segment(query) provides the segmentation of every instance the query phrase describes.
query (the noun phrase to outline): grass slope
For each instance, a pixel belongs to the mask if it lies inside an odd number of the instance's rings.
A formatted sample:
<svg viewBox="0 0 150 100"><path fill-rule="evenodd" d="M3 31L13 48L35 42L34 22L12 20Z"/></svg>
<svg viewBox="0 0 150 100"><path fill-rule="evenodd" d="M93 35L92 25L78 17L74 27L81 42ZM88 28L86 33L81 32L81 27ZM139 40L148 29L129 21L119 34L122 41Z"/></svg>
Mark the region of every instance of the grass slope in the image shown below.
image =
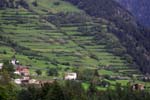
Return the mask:
<svg viewBox="0 0 150 100"><path fill-rule="evenodd" d="M57 67L59 70L59 77L62 77L64 72L68 69L67 71L73 71L74 67L75 68L95 69L99 68L99 73L103 75L119 75L128 76L133 74L133 70L136 74L140 75L138 71L130 66L130 65L123 57L117 56L111 53L105 48L107 44L103 43L97 44L94 40L94 36L90 35L85 35L77 30L82 26L89 28L95 25L99 24L103 26L103 32L107 31L106 26L104 22L98 23L96 19L88 20L82 24L82 22L78 23L64 23L63 25L61 22L59 28L53 21L49 21L45 20L45 16L53 16L57 17L58 15L55 13L66 12L70 13L74 12L79 13L84 13L78 9L70 4L60 0L38 0L38 6L36 7L32 5L32 1L28 0L28 2L32 11L28 11L28 10L23 8L17 9L10 9L0 10L0 29L3 29L0 33L2 36L6 37L23 47L28 48L28 50L23 50L19 52L16 51L13 46L6 45L5 41L0 41L0 59L11 59L11 57L15 55L17 59L21 62L22 65L27 65L31 67L31 74L37 69L41 69L43 72L43 76L40 78L48 78L45 73L48 67ZM111 68L103 68L103 66L111 66ZM117 38L112 34L110 35L115 38ZM58 5L54 4L58 2L60 3ZM124 70L125 71L119 71ZM101 34L103 33L98 33Z"/></svg>

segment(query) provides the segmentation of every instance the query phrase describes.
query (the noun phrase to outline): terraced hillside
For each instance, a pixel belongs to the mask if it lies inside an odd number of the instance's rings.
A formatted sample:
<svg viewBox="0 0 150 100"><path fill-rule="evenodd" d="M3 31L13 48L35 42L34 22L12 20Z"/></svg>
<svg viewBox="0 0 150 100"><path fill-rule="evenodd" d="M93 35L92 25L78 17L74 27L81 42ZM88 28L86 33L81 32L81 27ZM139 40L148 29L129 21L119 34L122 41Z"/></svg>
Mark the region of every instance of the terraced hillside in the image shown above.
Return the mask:
<svg viewBox="0 0 150 100"><path fill-rule="evenodd" d="M59 77L62 78L62 73L67 72L74 71L82 69L98 69L98 72L102 75L107 75L129 77L126 81L127 83L134 75L137 76L141 75L137 69L133 67L132 61L132 57L131 57L125 53L126 49L120 44L118 38L114 35L108 31L108 25L117 28L114 24L104 19L94 18L87 15L82 11L70 4L63 1L57 0L37 0L38 2L37 6L34 6L30 0L28 2L30 8L28 9L21 7L18 9L12 9L8 8L6 9L0 10L0 60L6 59L10 59L15 56L19 60L22 65L30 66L31 71L34 75L35 70L40 69L45 73L46 73L47 68L57 68L59 71ZM42 78L48 78L47 74L43 74ZM122 53L129 57L122 56L118 56ZM101 40L97 39L97 35L101 36ZM117 55L115 50L118 50ZM121 79L120 83L123 83ZM66 4L67 8L64 7ZM120 47L116 47L116 45Z"/></svg>
<svg viewBox="0 0 150 100"><path fill-rule="evenodd" d="M135 18L127 11L117 3L115 1L111 0L95 0L94 2L91 0L75 0L77 1L71 0L65 0L69 2L70 2L79 8L83 10L88 14L97 18L104 18L114 23L117 27L117 30L115 27L111 28L110 26L109 31L111 32L116 36L117 36L121 43L126 49L128 54L130 54L133 58L134 62L137 64L139 69L145 74L150 72L149 65L150 67L149 54L150 50L149 43L150 45L149 36L149 30L143 27L136 22L136 18Z"/></svg>

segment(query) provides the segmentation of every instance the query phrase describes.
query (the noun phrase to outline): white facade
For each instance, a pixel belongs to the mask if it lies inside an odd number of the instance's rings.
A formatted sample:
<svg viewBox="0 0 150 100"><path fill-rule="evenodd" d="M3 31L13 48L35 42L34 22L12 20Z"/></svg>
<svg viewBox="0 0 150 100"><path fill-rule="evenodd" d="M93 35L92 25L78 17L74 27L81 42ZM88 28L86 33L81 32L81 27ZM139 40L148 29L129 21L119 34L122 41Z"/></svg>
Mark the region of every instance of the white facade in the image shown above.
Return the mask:
<svg viewBox="0 0 150 100"><path fill-rule="evenodd" d="M17 84L21 84L22 82L21 81L23 80L19 79L15 79L14 82Z"/></svg>
<svg viewBox="0 0 150 100"><path fill-rule="evenodd" d="M14 59L10 61L12 62L11 63L14 65L18 64L20 62L18 60Z"/></svg>
<svg viewBox="0 0 150 100"><path fill-rule="evenodd" d="M15 71L14 74L20 75L22 74L18 71Z"/></svg>
<svg viewBox="0 0 150 100"><path fill-rule="evenodd" d="M3 63L0 63L0 69L2 69L3 65Z"/></svg>
<svg viewBox="0 0 150 100"><path fill-rule="evenodd" d="M65 80L76 80L77 78L77 73L67 73L65 76Z"/></svg>
<svg viewBox="0 0 150 100"><path fill-rule="evenodd" d="M30 77L23 77L23 80L30 80Z"/></svg>
<svg viewBox="0 0 150 100"><path fill-rule="evenodd" d="M12 60L11 62L14 66L16 64L16 60Z"/></svg>
<svg viewBox="0 0 150 100"><path fill-rule="evenodd" d="M29 79L29 84L39 84L39 81L35 80L36 79L31 79L30 81Z"/></svg>

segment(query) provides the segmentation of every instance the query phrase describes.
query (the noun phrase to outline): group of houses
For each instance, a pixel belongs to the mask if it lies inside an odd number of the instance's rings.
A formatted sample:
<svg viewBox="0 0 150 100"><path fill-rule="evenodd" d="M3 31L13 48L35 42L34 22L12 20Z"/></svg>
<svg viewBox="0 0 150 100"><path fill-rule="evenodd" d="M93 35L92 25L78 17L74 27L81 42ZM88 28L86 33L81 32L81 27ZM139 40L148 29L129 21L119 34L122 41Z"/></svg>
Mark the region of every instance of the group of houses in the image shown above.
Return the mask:
<svg viewBox="0 0 150 100"><path fill-rule="evenodd" d="M37 85L41 85L45 83L51 83L54 81L50 80L46 81L33 79L31 78L30 71L29 67L24 66L20 65L19 66L19 61L18 61L15 59L14 59L10 62L15 66L15 70L14 74L18 75L21 77L17 79L14 79L14 82L19 85L25 85L32 84Z"/></svg>
<svg viewBox="0 0 150 100"><path fill-rule="evenodd" d="M41 81L34 79L31 78L30 71L29 67L20 65L18 60L17 59L13 59L9 62L14 66L15 72L14 70L14 74L19 76L20 77L16 79L12 79L15 81L13 82L20 85L23 84L40 84L45 82L49 83L49 81ZM65 80L76 80L77 78L77 73L73 72L69 73L66 73L64 77ZM2 69L3 65L3 63L0 63L0 69Z"/></svg>
<svg viewBox="0 0 150 100"><path fill-rule="evenodd" d="M16 79L14 79L14 82L17 84L28 83L30 79L30 77L29 68L27 67L21 66L17 66L15 72L13 73L20 76L20 78Z"/></svg>
<svg viewBox="0 0 150 100"><path fill-rule="evenodd" d="M29 67L20 65L18 60L14 58L14 59L11 60L11 64L13 65L15 69L14 74L18 75L19 77L20 75L20 78L14 79L14 81L17 85L18 84L28 83L30 79L30 74Z"/></svg>
<svg viewBox="0 0 150 100"><path fill-rule="evenodd" d="M15 83L20 85L25 84L41 84L39 85L46 83L51 83L54 81L50 80L46 81L42 81L34 79L31 78L30 71L29 67L20 65L18 60L14 59L12 60L11 61L11 62L15 69L14 74L18 75L20 78L14 79L13 78L14 82ZM77 78L77 73L73 72L68 72L70 73L66 73L64 77L64 80L76 80ZM132 89L135 90L144 90L144 85L142 84L132 84ZM0 69L2 69L3 65L3 63L0 63ZM110 77L113 78L117 78L115 77ZM120 77L119 78L120 80ZM123 78L124 80L124 77ZM127 78L128 80L128 77Z"/></svg>
<svg viewBox="0 0 150 100"><path fill-rule="evenodd" d="M20 65L19 66L19 61L17 59L13 59L9 62L14 66L15 71L14 72L15 75L18 75L19 78L15 79L13 79L14 83L19 84L25 84L32 83L36 83L36 80L35 79L31 79L30 74L29 67L24 66ZM4 68L3 67L3 63L0 63L0 69Z"/></svg>

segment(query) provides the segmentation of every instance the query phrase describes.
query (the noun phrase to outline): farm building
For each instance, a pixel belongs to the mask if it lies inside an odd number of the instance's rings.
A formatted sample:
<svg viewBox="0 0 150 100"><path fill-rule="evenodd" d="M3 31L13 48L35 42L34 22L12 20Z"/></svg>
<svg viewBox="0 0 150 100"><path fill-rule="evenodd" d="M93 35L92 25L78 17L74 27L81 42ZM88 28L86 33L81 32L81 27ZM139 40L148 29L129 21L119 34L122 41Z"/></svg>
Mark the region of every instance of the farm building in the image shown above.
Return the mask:
<svg viewBox="0 0 150 100"><path fill-rule="evenodd" d="M16 59L12 59L11 62L12 66L13 64L14 66L19 64L19 61Z"/></svg>
<svg viewBox="0 0 150 100"><path fill-rule="evenodd" d="M29 70L29 68L27 67L18 66L16 69L16 71L14 73L19 75L28 76L30 75Z"/></svg>
<svg viewBox="0 0 150 100"><path fill-rule="evenodd" d="M76 80L77 78L77 73L68 73L66 74L64 79L67 80Z"/></svg>
<svg viewBox="0 0 150 100"><path fill-rule="evenodd" d="M132 87L133 90L144 90L144 85L142 84L133 84Z"/></svg>
<svg viewBox="0 0 150 100"><path fill-rule="evenodd" d="M3 63L0 63L0 69L2 69L3 65Z"/></svg>

